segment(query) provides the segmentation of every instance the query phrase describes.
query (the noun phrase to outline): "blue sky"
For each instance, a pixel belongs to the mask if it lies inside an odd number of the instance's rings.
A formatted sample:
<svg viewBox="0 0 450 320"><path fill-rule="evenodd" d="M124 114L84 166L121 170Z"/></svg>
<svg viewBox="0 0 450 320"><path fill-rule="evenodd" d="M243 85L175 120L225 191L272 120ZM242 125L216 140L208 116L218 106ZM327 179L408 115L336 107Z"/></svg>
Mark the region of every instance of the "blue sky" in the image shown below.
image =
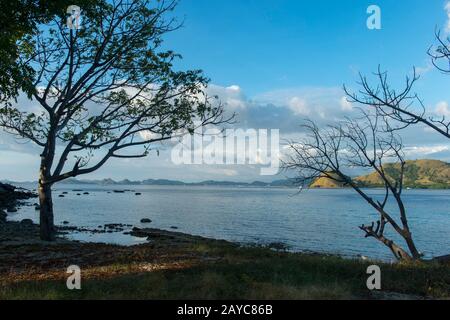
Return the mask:
<svg viewBox="0 0 450 320"><path fill-rule="evenodd" d="M177 14L185 19L184 27L169 37L167 42L184 56L184 67L198 66L211 77L213 83L224 85L238 84L250 97L272 90L306 86L332 87L355 81L355 72L361 71L365 73L373 71L379 63L395 75L405 75L414 66L427 67L427 48L434 43L433 33L436 27L444 26L447 18L444 9L445 1L440 0L424 1L420 0L402 1L325 0L317 1L279 0L275 1L263 0L181 0ZM382 30L373 31L366 29L367 7L374 3L380 6L382 13ZM444 91L433 80L423 93L431 97Z"/></svg>
<svg viewBox="0 0 450 320"><path fill-rule="evenodd" d="M238 127L280 129L283 137L293 137L301 121L307 116L320 121L333 120L345 115L351 116L351 112L342 105L342 84L354 86L360 72L367 74L376 70L379 64L391 74L394 84L402 84L401 80L416 66L422 77L416 89L430 112L449 111L450 95L450 79L431 68L426 51L434 42L434 28L445 28L449 20L449 13L444 9L446 0L424 0L393 1L333 0L182 0L174 14L185 21L182 28L166 37L165 46L183 55L183 60L177 64L177 68L202 69L211 80L210 91L220 96L230 110L238 113ZM158 158L153 155L146 159L129 161L115 160L87 178L163 178L196 181L209 179L232 180L261 180L258 169L253 167L174 166L170 160L170 149L166 148ZM9 136L0 133L0 179L23 180L35 180L39 160L35 149L30 146L18 144ZM420 127L405 132L405 142L412 158L437 158L450 161L450 145L448 141ZM382 30L370 30L366 27L367 7L372 4L379 5L382 13Z"/></svg>

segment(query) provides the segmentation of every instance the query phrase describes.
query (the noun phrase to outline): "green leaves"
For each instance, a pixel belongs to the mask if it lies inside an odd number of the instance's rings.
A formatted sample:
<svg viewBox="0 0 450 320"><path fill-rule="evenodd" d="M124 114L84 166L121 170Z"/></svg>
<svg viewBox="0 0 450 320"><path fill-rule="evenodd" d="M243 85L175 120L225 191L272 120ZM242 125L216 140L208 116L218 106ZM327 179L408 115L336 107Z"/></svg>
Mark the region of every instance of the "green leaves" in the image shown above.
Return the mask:
<svg viewBox="0 0 450 320"><path fill-rule="evenodd" d="M20 57L30 57L37 51L32 41L32 36L38 32L41 25L49 22L55 17L65 18L66 8L71 4L71 0L47 1L23 0L9 0L0 2L0 39L0 101L4 101L17 98L20 92L25 92L30 98L34 88L32 82L36 74L31 65L25 64L21 61ZM78 0L77 4L83 8L85 15L95 18L98 14L98 8L104 7L104 0Z"/></svg>
<svg viewBox="0 0 450 320"><path fill-rule="evenodd" d="M0 126L21 137L29 139L43 147L42 156L53 170L49 179L53 183L74 176L91 172L105 164L110 157L141 157L147 155L152 143L170 139L174 132L187 131L193 134L198 123L220 123L223 110L220 104L213 104L204 92L209 81L200 70L177 71L173 63L182 56L173 51L160 49L163 37L179 27L168 14L174 7L174 3L139 0L135 1L107 1L84 0L78 2L84 13L81 29L74 31L65 27L64 7L55 6L56 11L46 11L46 18L39 18L27 31L14 38L16 56L14 58L17 68L8 69L14 81L10 81L8 97L16 96L21 91L26 91L36 105L41 107L42 113L25 110L19 106L15 108L9 99L5 99L4 105L0 110ZM66 168L67 158L85 158L77 169ZM88 167L91 158L100 160ZM145 152L130 154L143 147ZM62 154L56 156L57 145ZM92 4L85 7L83 3Z"/></svg>

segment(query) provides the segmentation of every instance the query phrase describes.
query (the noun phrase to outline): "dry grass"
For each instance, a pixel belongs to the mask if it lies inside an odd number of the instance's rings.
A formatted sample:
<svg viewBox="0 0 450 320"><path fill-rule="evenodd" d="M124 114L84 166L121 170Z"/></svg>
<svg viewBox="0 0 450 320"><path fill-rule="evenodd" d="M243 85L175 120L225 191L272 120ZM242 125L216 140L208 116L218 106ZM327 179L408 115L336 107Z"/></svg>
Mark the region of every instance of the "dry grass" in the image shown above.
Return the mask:
<svg viewBox="0 0 450 320"><path fill-rule="evenodd" d="M241 248L228 243L192 237L183 239L162 237L151 244L127 248L95 244L63 244L49 247L38 245L0 248L0 299L264 299L364 299L373 297L366 287L366 271L369 263L328 256L282 253L263 248ZM450 266L419 264L415 265L381 265L383 290L416 297L450 298ZM78 264L82 269L82 291L69 291L65 285L67 265ZM377 298L394 297L378 293Z"/></svg>

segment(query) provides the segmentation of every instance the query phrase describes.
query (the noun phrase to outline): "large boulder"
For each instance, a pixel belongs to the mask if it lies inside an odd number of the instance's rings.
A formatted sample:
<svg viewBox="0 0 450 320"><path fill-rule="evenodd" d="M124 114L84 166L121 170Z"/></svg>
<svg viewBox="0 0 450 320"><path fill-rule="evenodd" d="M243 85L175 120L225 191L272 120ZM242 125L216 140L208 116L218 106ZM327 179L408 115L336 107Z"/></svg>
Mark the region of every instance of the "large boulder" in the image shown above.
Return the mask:
<svg viewBox="0 0 450 320"><path fill-rule="evenodd" d="M33 221L30 219L24 219L19 223L23 226L31 226L33 225Z"/></svg>
<svg viewBox="0 0 450 320"><path fill-rule="evenodd" d="M7 184L0 183L0 193L10 193L14 192L16 188L14 186Z"/></svg>
<svg viewBox="0 0 450 320"><path fill-rule="evenodd" d="M29 191L21 188L17 188L14 186L8 184L0 183L0 209L7 209L7 208L11 209L16 207L16 206L21 204L21 200L24 200L36 197L38 196L34 193Z"/></svg>

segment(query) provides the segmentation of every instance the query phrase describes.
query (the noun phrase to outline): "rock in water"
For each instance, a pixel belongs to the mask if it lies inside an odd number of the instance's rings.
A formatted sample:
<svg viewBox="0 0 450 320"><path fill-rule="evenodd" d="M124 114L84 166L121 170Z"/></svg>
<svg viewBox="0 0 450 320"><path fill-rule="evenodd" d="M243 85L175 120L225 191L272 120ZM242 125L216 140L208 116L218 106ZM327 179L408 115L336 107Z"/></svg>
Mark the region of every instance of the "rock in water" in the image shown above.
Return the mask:
<svg viewBox="0 0 450 320"><path fill-rule="evenodd" d="M143 223L152 223L152 220L147 218L144 218L143 220L142 218L140 222Z"/></svg>
<svg viewBox="0 0 450 320"><path fill-rule="evenodd" d="M25 226L29 226L33 225L33 221L30 219L23 219L20 223L20 224Z"/></svg>
<svg viewBox="0 0 450 320"><path fill-rule="evenodd" d="M37 197L35 193L29 191L21 188L17 188L11 185L7 184L0 183L0 208L13 208L18 205L21 205L21 200L25 200Z"/></svg>
<svg viewBox="0 0 450 320"><path fill-rule="evenodd" d="M37 194L29 191L22 188L17 188L14 186L7 184L0 183L0 224L5 224L7 217L7 213L14 213L18 211L17 208L25 204L24 200L25 200L37 197ZM2 211L4 210L7 212Z"/></svg>
<svg viewBox="0 0 450 320"><path fill-rule="evenodd" d="M16 188L15 187L11 185L5 184L0 183L0 193L10 193L14 192Z"/></svg>

